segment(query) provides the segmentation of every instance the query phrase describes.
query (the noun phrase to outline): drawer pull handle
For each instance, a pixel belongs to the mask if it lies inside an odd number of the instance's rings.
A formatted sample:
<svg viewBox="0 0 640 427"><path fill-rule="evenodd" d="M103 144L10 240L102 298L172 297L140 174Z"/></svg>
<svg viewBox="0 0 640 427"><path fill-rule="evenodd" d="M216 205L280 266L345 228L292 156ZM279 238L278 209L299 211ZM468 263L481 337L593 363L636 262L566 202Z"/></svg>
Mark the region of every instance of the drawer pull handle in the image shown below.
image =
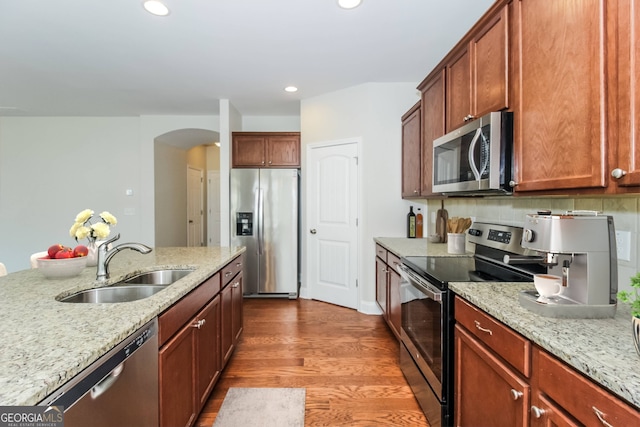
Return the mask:
<svg viewBox="0 0 640 427"><path fill-rule="evenodd" d="M537 407L536 406L532 406L531 408L531 412L533 416L537 419L539 419L545 414L545 410Z"/></svg>
<svg viewBox="0 0 640 427"><path fill-rule="evenodd" d="M225 277L226 277L232 274L232 273L228 271L229 272L225 272Z"/></svg>
<svg viewBox="0 0 640 427"><path fill-rule="evenodd" d="M191 325L191 326L195 328L200 329L205 325L206 321L206 319L201 319L203 320L200 320Z"/></svg>
<svg viewBox="0 0 640 427"><path fill-rule="evenodd" d="M484 328L480 326L480 322L476 320L474 322L477 329L481 331L490 334L488 335L492 335L492 331L489 329Z"/></svg>
<svg viewBox="0 0 640 427"><path fill-rule="evenodd" d="M519 400L519 398L523 396L523 392L515 390L516 389L511 389L510 392L511 395L513 400L515 401Z"/></svg>
<svg viewBox="0 0 640 427"><path fill-rule="evenodd" d="M602 424L603 425L607 427L614 427L604 419L605 414L597 408L594 405L592 408L595 414L599 420Z"/></svg>
<svg viewBox="0 0 640 427"><path fill-rule="evenodd" d="M242 263L238 262L237 264L236 262L236 267L241 267L242 265Z"/></svg>

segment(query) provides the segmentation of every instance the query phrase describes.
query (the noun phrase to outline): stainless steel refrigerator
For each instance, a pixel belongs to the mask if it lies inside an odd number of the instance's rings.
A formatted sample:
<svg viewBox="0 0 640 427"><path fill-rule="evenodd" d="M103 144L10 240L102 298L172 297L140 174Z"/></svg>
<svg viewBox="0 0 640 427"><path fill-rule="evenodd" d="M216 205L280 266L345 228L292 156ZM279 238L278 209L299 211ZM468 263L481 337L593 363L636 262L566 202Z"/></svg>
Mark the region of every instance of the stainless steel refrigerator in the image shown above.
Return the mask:
<svg viewBox="0 0 640 427"><path fill-rule="evenodd" d="M245 297L287 297L293 299L298 297L299 267L299 171L295 169L232 169L230 176L230 193L231 245L246 246L243 286Z"/></svg>

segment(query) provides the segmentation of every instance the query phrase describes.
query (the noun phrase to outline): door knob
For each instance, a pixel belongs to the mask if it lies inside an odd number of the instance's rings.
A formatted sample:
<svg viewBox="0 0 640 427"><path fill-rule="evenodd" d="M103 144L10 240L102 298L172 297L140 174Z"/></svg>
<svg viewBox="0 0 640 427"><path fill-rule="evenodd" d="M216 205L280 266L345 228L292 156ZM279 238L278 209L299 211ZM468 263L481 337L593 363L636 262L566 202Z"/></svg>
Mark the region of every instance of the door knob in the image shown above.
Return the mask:
<svg viewBox="0 0 640 427"><path fill-rule="evenodd" d="M187 221L191 224L192 222L193 224L193 220L192 220Z"/></svg>
<svg viewBox="0 0 640 427"><path fill-rule="evenodd" d="M317 230L315 229L310 229L310 233L312 234L316 234L317 232Z"/></svg>

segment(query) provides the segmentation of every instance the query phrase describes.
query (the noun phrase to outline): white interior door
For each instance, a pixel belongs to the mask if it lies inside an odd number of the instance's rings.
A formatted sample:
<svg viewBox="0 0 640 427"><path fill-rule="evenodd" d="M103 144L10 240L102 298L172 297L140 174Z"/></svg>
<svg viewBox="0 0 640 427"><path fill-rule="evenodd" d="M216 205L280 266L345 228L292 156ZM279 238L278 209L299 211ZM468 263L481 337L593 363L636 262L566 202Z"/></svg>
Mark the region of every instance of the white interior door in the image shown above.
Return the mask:
<svg viewBox="0 0 640 427"><path fill-rule="evenodd" d="M202 219L203 213L203 189L202 170L188 166L187 189L187 246L191 247L203 245L203 223Z"/></svg>
<svg viewBox="0 0 640 427"><path fill-rule="evenodd" d="M208 179L208 195L207 199L208 203L208 246L220 246L221 238L221 207L220 184L220 171L217 170L207 171Z"/></svg>
<svg viewBox="0 0 640 427"><path fill-rule="evenodd" d="M309 146L307 150L307 225L308 229L302 231L307 233L307 284L311 298L351 308L358 308L357 270L358 249L357 240L357 203L358 199L357 142L334 145L318 146Z"/></svg>

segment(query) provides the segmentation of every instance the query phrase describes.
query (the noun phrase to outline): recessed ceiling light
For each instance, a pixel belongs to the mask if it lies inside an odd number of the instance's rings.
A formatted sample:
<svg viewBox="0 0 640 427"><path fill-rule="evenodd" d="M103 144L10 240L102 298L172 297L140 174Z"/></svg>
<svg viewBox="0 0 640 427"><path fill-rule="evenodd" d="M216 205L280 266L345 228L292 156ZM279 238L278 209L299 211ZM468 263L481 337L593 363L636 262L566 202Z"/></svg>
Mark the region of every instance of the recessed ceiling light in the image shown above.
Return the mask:
<svg viewBox="0 0 640 427"><path fill-rule="evenodd" d="M338 4L341 8L346 9L352 9L357 7L361 4L362 0L338 0Z"/></svg>
<svg viewBox="0 0 640 427"><path fill-rule="evenodd" d="M169 10L162 2L155 0L148 0L143 2L143 7L150 13L157 16L165 16L169 14Z"/></svg>
<svg viewBox="0 0 640 427"><path fill-rule="evenodd" d="M283 89L287 92L291 92L289 93L297 92L298 90L298 88L294 86L288 86Z"/></svg>

